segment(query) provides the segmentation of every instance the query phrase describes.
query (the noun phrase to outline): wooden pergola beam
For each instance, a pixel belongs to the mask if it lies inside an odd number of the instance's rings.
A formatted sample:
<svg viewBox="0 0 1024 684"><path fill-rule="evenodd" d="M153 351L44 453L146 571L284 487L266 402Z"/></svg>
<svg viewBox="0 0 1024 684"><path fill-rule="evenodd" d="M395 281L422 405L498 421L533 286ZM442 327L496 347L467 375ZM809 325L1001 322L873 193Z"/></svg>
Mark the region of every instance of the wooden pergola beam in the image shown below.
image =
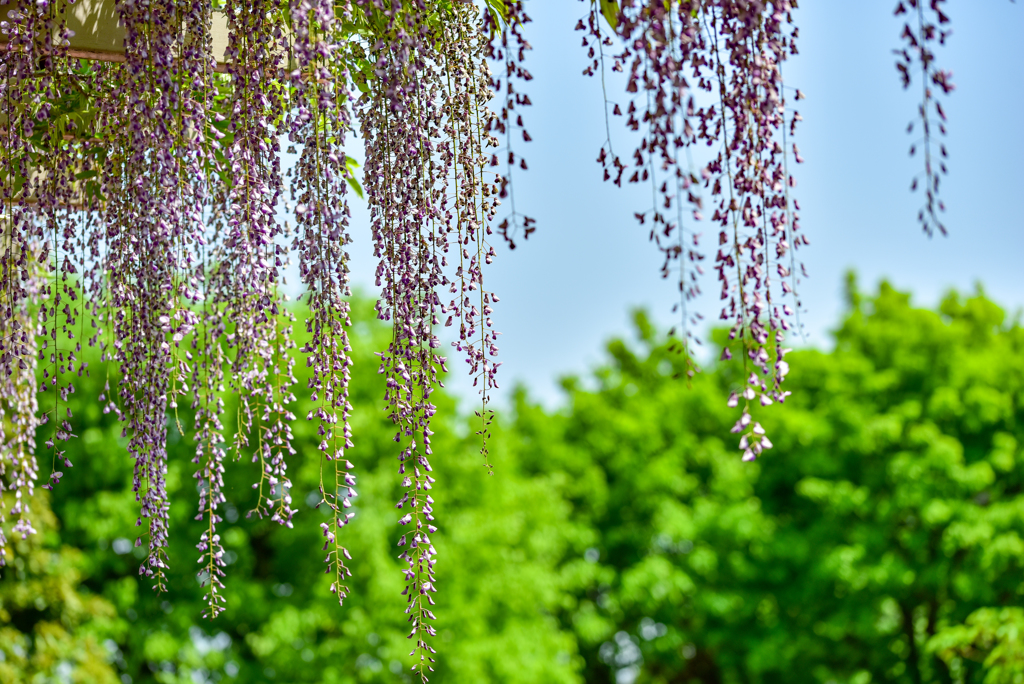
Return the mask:
<svg viewBox="0 0 1024 684"><path fill-rule="evenodd" d="M57 0L64 8L68 28L74 32L66 53L70 57L103 62L125 62L125 29L121 24L116 8L116 0L78 0L72 4L64 0ZM213 52L218 62L217 71L224 71L224 57L228 44L227 17L221 12L214 12L212 17L211 32ZM10 9L19 9L28 3L22 2L0 6L0 12L5 16ZM7 43L0 40L0 52L6 48ZM26 9L22 11L35 11Z"/></svg>

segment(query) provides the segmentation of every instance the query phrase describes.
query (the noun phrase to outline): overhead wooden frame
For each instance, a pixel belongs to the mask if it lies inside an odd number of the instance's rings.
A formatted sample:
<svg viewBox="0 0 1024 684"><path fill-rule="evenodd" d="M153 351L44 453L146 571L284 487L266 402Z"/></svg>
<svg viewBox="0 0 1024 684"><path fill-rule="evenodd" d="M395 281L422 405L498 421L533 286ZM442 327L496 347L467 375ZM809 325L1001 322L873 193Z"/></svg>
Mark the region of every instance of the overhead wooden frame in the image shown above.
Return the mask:
<svg viewBox="0 0 1024 684"><path fill-rule="evenodd" d="M51 0L54 11L62 12L66 26L72 34L68 40L68 44L62 51L67 57L97 62L122 63L126 61L125 43L126 31L117 8L118 0ZM210 37L212 41L212 53L217 62L215 71L222 73L229 72L225 58L229 41L228 19L223 11L213 9L210 24ZM6 5L0 4L0 20L10 20L10 12L36 12L34 0L8 0ZM0 109L0 143L6 129L9 113ZM7 36L0 33L0 60L10 47ZM36 200L31 197L21 197L14 200L21 204L35 204ZM281 54L291 69L295 65L289 54ZM24 179L14 181L15 188L19 190L24 186ZM77 140L77 137L65 135L65 140ZM82 206L77 202L73 202L71 206Z"/></svg>
<svg viewBox="0 0 1024 684"><path fill-rule="evenodd" d="M95 61L114 62L125 62L125 29L118 14L116 0L77 0L71 3L66 0L57 0L65 9L67 26L74 34L70 39L66 54L71 57ZM227 18L223 12L214 11L211 23L211 36L213 43L213 53L216 57L219 67L223 67L229 36ZM30 4L23 1L0 6L0 18L6 18L8 13ZM0 52L8 44L0 35Z"/></svg>

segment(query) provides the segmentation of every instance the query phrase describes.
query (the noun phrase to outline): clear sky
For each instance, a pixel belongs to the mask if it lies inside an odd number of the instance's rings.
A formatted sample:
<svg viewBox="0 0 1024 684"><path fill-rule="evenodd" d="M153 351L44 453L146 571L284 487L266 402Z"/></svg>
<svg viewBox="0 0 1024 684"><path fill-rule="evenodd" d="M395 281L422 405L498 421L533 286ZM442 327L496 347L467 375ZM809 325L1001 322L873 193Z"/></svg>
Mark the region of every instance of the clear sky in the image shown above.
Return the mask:
<svg viewBox="0 0 1024 684"><path fill-rule="evenodd" d="M893 64L901 25L892 13L895 0L803 0L794 17L800 29L800 55L786 64L786 81L808 95L798 106L804 120L796 138L806 162L796 169L803 230L813 244L800 252L811 275L802 292L807 343L827 349L843 308L842 279L847 268L857 271L863 288L873 288L882 277L915 294L916 303L933 306L950 287L970 292L979 281L990 296L1013 313L1024 306L1024 126L1024 5L1006 0L954 0L948 4L954 35L938 55L944 69L952 70L957 90L946 101L949 125L950 174L942 181L949 237L926 238L915 221L921 195L908 192L918 164L908 157L906 126L916 111L918 90L903 93ZM665 329L672 325L676 288L659 277L660 256L632 215L649 205L649 189L619 188L603 182L596 156L605 136L600 81L580 75L587 61L574 26L588 5L580 0L527 0L528 37L534 47L527 64L535 77L527 90L534 104L526 116L533 142L523 146L531 169L516 176L517 208L537 219L538 231L512 253L502 246L486 282L501 298L495 317L501 338L501 404L517 381L525 382L533 396L554 407L559 401L558 376L583 373L602 360L604 343L613 336L630 335L629 311L644 306ZM365 208L355 206L354 280L373 293L373 264ZM717 300L712 294L696 304L707 318L717 318ZM467 381L448 383L468 400L474 395ZM621 84L613 84L608 97L625 101ZM709 278L704 290L715 290Z"/></svg>

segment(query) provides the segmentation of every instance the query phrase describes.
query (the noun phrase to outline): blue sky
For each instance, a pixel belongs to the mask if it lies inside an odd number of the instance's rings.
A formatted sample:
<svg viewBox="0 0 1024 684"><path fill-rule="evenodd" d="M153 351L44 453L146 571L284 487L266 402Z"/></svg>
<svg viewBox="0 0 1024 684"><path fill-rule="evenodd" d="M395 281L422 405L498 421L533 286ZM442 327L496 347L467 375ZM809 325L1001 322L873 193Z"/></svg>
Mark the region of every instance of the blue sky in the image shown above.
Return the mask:
<svg viewBox="0 0 1024 684"><path fill-rule="evenodd" d="M916 303L933 306L950 287L970 292L979 281L990 296L1012 312L1024 307L1024 214L1024 40L1024 6L1004 0L950 1L954 35L938 56L944 68L952 70L957 89L948 99L950 172L942 183L949 237L926 238L915 221L921 196L909 193L909 182L919 167L908 155L907 124L916 111L915 93L902 92L893 63L901 25L893 14L894 0L865 0L855 3L826 0L803 0L794 17L800 29L800 55L786 64L786 81L808 95L798 106L804 119L796 139L807 162L797 168L797 196L802 207L802 228L813 244L801 252L811 276L802 293L807 344L827 348L831 343L829 332L841 317L843 272L854 268L866 290L883 278L914 294ZM587 61L574 26L588 5L578 0L528 0L530 53L527 64L535 77L527 90L534 104L526 117L533 142L523 147L531 169L516 176L517 207L538 220L538 231L512 253L504 246L486 279L501 299L494 318L501 332L501 406L516 382L525 382L533 396L553 407L559 400L558 376L584 373L602 360L607 339L630 334L629 311L641 305L666 329L674 323L675 287L659 278L660 256L632 215L649 204L649 189L617 188L603 181L595 158L605 136L600 81L580 75ZM368 292L373 292L373 263L365 208L354 207L353 279ZM709 318L717 318L717 298L707 295L695 305ZM474 394L467 381L455 379L448 385L471 401ZM624 92L613 80L608 97L615 98Z"/></svg>

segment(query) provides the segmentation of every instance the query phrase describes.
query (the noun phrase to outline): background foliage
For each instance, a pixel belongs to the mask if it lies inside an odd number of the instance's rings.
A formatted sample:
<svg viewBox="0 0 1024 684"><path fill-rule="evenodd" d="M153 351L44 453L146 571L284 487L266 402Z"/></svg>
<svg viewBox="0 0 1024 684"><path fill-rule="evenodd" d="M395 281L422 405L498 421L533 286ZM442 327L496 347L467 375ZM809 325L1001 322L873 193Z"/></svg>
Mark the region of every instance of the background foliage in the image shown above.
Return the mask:
<svg viewBox="0 0 1024 684"><path fill-rule="evenodd" d="M495 430L492 452L496 475L485 476L472 420L453 416L435 429L437 492L440 601L438 607L440 682L986 682L1024 682L1024 330L984 296L949 296L935 312L912 307L909 296L884 285L868 298L850 280L848 314L837 331L834 352L794 351L791 400L762 418L776 445L755 464L741 464L728 430L733 420L718 398L744 379L740 367L723 365L682 383L683 360L639 312L635 340L610 342L608 363L586 379L567 378L564 409L548 412L519 391L514 414ZM367 302L356 303L353 427L359 438L351 456L361 477L354 524L345 529L354 558L352 594L338 611L322 573L313 428L298 425L293 496L300 510L293 530L247 516L257 471L230 470L226 484L227 612L212 622L199 619L203 598L193 568L197 492L192 475L191 417L182 411L171 429L172 563L167 595L154 595L137 576L136 507L119 427L98 403L85 401L74 407L79 438L68 443L74 469L62 481L37 538L24 543L0 581L0 682L370 682L401 681L408 670L408 627L402 619L398 554L388 540L398 538L398 492L390 425L379 406L380 379L372 352L386 343ZM94 397L105 381L106 368L98 364L77 396ZM40 492L36 510L52 503Z"/></svg>

